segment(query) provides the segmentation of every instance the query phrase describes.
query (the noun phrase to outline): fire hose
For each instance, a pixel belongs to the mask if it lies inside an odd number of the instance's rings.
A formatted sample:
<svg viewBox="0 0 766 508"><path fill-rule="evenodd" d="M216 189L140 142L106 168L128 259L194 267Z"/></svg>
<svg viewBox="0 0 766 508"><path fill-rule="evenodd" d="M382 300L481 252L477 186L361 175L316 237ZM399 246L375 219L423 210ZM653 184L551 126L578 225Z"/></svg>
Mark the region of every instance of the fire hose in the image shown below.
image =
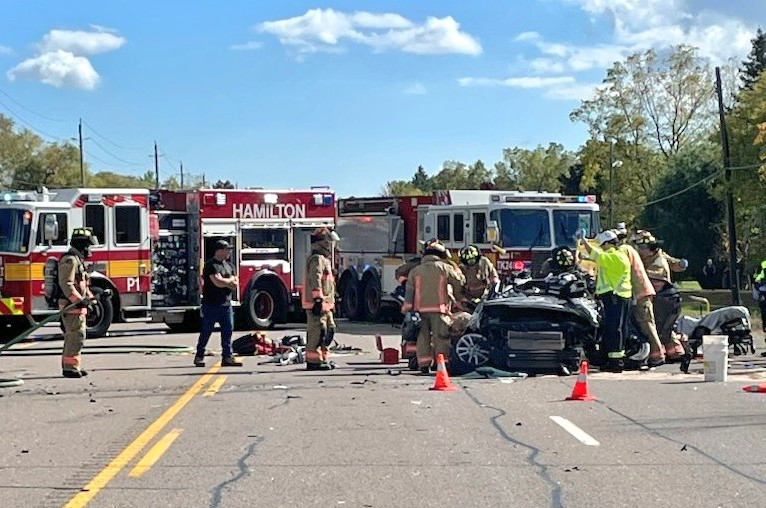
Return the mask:
<svg viewBox="0 0 766 508"><path fill-rule="evenodd" d="M92 350L99 353L129 353L133 352L156 353L186 353L193 352L194 348L187 346L167 346L137 345L123 345L119 346L84 346L84 350ZM87 300L81 300L67 306L55 313L36 323L31 327L6 343L0 346L0 354L22 341L37 330L54 321L59 320L62 314L80 305ZM40 348L11 353L12 356L23 356L56 355L60 354L60 348ZM15 377L7 378L0 377L0 388L16 387L23 384L23 380Z"/></svg>

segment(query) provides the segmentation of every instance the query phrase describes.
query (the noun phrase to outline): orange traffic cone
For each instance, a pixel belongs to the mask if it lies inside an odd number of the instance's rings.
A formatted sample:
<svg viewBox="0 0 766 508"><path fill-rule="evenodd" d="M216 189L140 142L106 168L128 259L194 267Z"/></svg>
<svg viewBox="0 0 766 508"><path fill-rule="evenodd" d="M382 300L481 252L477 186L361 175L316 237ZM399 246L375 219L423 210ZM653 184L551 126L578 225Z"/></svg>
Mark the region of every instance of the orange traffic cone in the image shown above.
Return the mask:
<svg viewBox="0 0 766 508"><path fill-rule="evenodd" d="M766 383L762 383L755 385L751 385L743 387L743 390L747 392L756 393L766 393Z"/></svg>
<svg viewBox="0 0 766 508"><path fill-rule="evenodd" d="M435 383L429 390L436 391L457 391L458 387L452 383L447 372L445 359L443 354L438 354L437 359L437 367Z"/></svg>
<svg viewBox="0 0 766 508"><path fill-rule="evenodd" d="M566 398L566 400L573 401L594 401L598 399L589 393L587 378L588 368L588 363L584 359L581 363L579 374L571 396Z"/></svg>

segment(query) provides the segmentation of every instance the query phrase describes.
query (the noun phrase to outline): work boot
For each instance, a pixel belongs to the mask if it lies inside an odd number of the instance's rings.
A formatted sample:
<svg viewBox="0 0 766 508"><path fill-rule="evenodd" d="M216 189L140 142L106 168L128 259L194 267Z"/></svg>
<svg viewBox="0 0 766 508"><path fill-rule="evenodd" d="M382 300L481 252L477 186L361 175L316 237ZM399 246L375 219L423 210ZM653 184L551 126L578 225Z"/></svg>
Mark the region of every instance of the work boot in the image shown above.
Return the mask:
<svg viewBox="0 0 766 508"><path fill-rule="evenodd" d="M206 364L205 363L204 357L195 356L194 361L194 366L197 367L205 367Z"/></svg>
<svg viewBox="0 0 766 508"><path fill-rule="evenodd" d="M224 367L242 367L243 363L237 360L232 357L224 357L221 364Z"/></svg>
<svg viewBox="0 0 766 508"><path fill-rule="evenodd" d="M420 374L423 375L427 376L430 375L430 367L426 366L422 366L424 367L420 367Z"/></svg>
<svg viewBox="0 0 766 508"><path fill-rule="evenodd" d="M328 363L322 362L320 363L307 363L306 366L306 370L309 371L327 371L332 369L332 365L331 367Z"/></svg>
<svg viewBox="0 0 766 508"><path fill-rule="evenodd" d="M604 369L606 372L617 373L622 373L624 368L624 364L623 360L609 360L606 365Z"/></svg>
<svg viewBox="0 0 766 508"><path fill-rule="evenodd" d="M63 377L68 378L80 378L84 377L88 375L87 371L83 370L63 370L62 373Z"/></svg>
<svg viewBox="0 0 766 508"><path fill-rule="evenodd" d="M659 367L660 366L665 364L665 358L663 357L650 358L647 360L647 364L649 368Z"/></svg>

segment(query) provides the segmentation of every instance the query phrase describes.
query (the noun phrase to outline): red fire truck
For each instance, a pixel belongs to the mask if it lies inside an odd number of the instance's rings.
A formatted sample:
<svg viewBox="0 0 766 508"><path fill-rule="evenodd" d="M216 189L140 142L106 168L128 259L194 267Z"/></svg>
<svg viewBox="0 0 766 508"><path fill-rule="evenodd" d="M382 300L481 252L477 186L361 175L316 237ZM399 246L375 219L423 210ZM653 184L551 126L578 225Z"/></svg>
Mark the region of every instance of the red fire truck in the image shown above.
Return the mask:
<svg viewBox="0 0 766 508"><path fill-rule="evenodd" d="M234 246L232 261L239 273L240 288L234 299L240 320L254 327L268 327L286 320L289 311L297 309L311 231L318 226L335 226L335 195L330 189L323 187L297 191L248 190L150 191L142 189L66 189L47 191L5 193L0 202L0 332L21 331L33 321L56 312L45 300L45 261L58 259L68 248L68 238L75 227L91 227L100 241L88 262L93 291L99 302L97 310L88 317L88 336L104 335L112 322L141 320L167 323L173 331L196 330L200 300L200 269L216 238L225 238Z"/></svg>
<svg viewBox="0 0 766 508"><path fill-rule="evenodd" d="M419 242L423 237L423 219L428 206L434 203L434 196L400 196L377 198L351 198L338 200L338 218L337 229L341 239L338 249L338 271L339 279L338 290L344 315L353 319L377 319L385 306L399 305L390 294L398 284L394 275L396 268L414 256L419 250Z"/></svg>
<svg viewBox="0 0 766 508"><path fill-rule="evenodd" d="M92 290L99 303L88 317L89 336L99 336L105 334L113 320L144 319L150 307L151 273L149 226L149 191L144 189L64 189L49 191L44 188L42 192L11 192L0 194L0 306L0 334L25 330L32 321L57 312L46 303L45 292L46 261L57 259L69 249L68 242L73 229L79 227L91 227L101 244L94 247L88 264L92 280ZM109 299L104 292L109 289L114 295Z"/></svg>

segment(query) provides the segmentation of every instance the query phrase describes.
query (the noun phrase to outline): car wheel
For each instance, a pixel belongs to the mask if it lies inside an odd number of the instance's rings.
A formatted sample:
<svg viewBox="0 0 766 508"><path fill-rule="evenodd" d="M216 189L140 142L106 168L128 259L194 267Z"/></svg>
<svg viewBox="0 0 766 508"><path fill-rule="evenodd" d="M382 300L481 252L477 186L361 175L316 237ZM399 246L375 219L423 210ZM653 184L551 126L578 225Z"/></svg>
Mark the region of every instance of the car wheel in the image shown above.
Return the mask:
<svg viewBox="0 0 766 508"><path fill-rule="evenodd" d="M374 277L368 277L364 285L363 295L364 307L364 312L368 319L372 320L376 320L380 317L381 303L381 288L380 281Z"/></svg>
<svg viewBox="0 0 766 508"><path fill-rule="evenodd" d="M272 286L267 284L262 284L256 283L251 290L247 301L247 305L249 321L253 328L267 329L272 328L276 324L275 317L277 314L277 301Z"/></svg>
<svg viewBox="0 0 766 508"><path fill-rule="evenodd" d="M455 341L452 347L450 357L450 370L453 375L462 375L473 371L477 368L488 364L490 359L490 348L489 340L480 334L470 333L464 335Z"/></svg>
<svg viewBox="0 0 766 508"><path fill-rule="evenodd" d="M358 283L351 278L344 286L342 303L344 315L348 318L352 320L360 319L363 313L360 299Z"/></svg>

